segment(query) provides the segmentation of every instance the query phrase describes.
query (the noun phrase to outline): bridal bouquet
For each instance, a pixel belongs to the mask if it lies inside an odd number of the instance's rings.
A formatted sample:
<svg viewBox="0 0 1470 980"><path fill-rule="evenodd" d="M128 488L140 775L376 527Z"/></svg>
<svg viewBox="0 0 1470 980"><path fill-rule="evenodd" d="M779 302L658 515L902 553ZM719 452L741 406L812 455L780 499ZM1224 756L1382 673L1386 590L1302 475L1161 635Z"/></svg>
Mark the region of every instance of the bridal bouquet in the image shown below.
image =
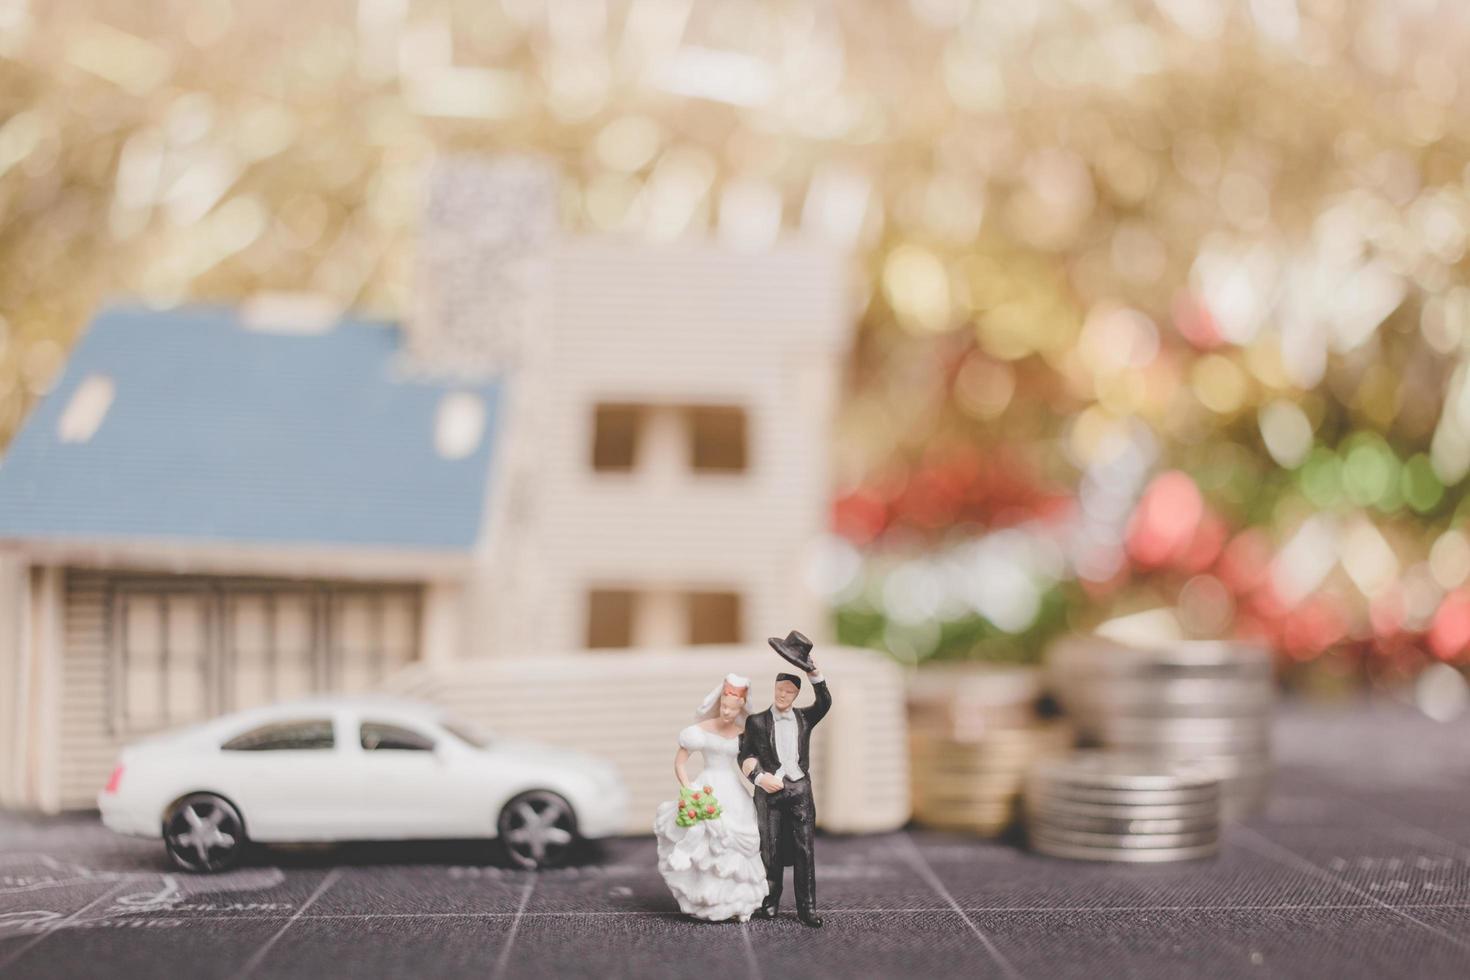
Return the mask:
<svg viewBox="0 0 1470 980"><path fill-rule="evenodd" d="M700 821L718 819L723 811L710 786L706 785L700 788L686 787L681 789L676 824L681 827L689 827Z"/></svg>

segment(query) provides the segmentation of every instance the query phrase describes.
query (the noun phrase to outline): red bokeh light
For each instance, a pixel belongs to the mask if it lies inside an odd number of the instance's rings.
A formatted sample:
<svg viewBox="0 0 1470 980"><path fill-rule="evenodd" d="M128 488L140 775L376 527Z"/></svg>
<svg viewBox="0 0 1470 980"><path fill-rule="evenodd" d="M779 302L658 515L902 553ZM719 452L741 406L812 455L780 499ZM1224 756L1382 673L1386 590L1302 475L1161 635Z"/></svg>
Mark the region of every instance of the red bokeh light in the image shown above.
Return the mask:
<svg viewBox="0 0 1470 980"><path fill-rule="evenodd" d="M860 488L837 499L834 505L833 518L834 529L838 534L859 545L872 542L886 527L888 520L888 509L886 503L875 491L865 488Z"/></svg>
<svg viewBox="0 0 1470 980"><path fill-rule="evenodd" d="M1429 646L1434 655L1445 661L1460 656L1470 644L1470 595L1464 590L1458 590L1446 596L1433 617L1427 636Z"/></svg>
<svg viewBox="0 0 1470 980"><path fill-rule="evenodd" d="M1127 536L1127 550L1136 563L1145 568L1158 567L1180 558L1194 541L1204 515L1204 502L1199 490L1192 479L1185 473L1176 470L1160 474L1151 481L1130 521Z"/></svg>
<svg viewBox="0 0 1470 980"><path fill-rule="evenodd" d="M1238 534L1223 548L1216 574L1236 595L1246 595L1258 589L1266 580L1272 558L1272 550L1269 540L1264 532L1258 529L1249 529Z"/></svg>
<svg viewBox="0 0 1470 980"><path fill-rule="evenodd" d="M1343 638L1347 631L1347 620L1337 603L1328 596L1315 596L1305 601L1286 615L1281 627L1281 645L1288 654L1300 660L1310 659L1319 655Z"/></svg>

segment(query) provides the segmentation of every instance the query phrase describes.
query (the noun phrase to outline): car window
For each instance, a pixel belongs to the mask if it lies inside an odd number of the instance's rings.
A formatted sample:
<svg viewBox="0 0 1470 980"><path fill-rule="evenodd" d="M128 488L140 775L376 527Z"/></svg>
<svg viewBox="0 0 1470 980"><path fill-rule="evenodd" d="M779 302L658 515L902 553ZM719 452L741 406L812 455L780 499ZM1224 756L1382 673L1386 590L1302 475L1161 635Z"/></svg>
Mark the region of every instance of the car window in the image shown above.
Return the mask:
<svg viewBox="0 0 1470 980"><path fill-rule="evenodd" d="M459 719L441 719L440 725L452 735L473 747L479 749L486 749L491 745L491 739L489 734L469 723Z"/></svg>
<svg viewBox="0 0 1470 980"><path fill-rule="evenodd" d="M331 750L335 746L332 720L319 718L276 722L261 726L234 737L222 745L222 750L235 751Z"/></svg>
<svg viewBox="0 0 1470 980"><path fill-rule="evenodd" d="M426 736L414 730L397 725L379 722L368 721L361 724L360 736L362 749L369 751L431 751L435 743Z"/></svg>

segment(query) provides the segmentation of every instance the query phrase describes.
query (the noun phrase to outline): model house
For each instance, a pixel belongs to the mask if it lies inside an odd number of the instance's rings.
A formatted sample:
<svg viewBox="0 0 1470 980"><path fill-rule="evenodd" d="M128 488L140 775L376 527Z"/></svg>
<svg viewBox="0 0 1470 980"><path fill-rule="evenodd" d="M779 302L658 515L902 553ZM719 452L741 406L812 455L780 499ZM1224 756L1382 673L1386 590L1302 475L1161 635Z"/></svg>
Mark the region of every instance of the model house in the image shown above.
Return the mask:
<svg viewBox="0 0 1470 980"><path fill-rule="evenodd" d="M294 694L379 686L411 662L422 671L479 659L572 651L683 650L718 644L753 644L797 626L820 640L827 613L806 584L812 548L827 520L829 422L850 328L838 256L808 243L743 254L698 241L659 245L568 236L557 227L555 177L531 161L452 161L436 165L427 184L415 307L401 324L319 314L268 300L231 308L112 306L96 315L50 394L35 407L0 463L0 803L52 809L91 805L121 745L160 729Z"/></svg>

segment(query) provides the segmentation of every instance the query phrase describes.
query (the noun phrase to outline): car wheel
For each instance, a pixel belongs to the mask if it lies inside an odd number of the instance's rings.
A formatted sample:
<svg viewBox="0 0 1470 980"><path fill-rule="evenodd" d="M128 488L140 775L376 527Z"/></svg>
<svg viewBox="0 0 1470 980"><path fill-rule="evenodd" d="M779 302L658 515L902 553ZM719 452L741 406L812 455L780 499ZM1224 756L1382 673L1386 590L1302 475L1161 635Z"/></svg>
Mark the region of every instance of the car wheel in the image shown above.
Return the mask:
<svg viewBox="0 0 1470 980"><path fill-rule="evenodd" d="M575 812L564 798L550 791L538 790L520 794L507 803L500 815L497 824L499 836L513 862L523 868L543 868L559 866L568 859L577 840Z"/></svg>
<svg viewBox="0 0 1470 980"><path fill-rule="evenodd" d="M189 872L216 872L226 870L238 863L245 849L246 839L243 820L239 812L230 802L215 794L195 793L182 798L171 807L163 820L163 837L168 854L175 865Z"/></svg>

